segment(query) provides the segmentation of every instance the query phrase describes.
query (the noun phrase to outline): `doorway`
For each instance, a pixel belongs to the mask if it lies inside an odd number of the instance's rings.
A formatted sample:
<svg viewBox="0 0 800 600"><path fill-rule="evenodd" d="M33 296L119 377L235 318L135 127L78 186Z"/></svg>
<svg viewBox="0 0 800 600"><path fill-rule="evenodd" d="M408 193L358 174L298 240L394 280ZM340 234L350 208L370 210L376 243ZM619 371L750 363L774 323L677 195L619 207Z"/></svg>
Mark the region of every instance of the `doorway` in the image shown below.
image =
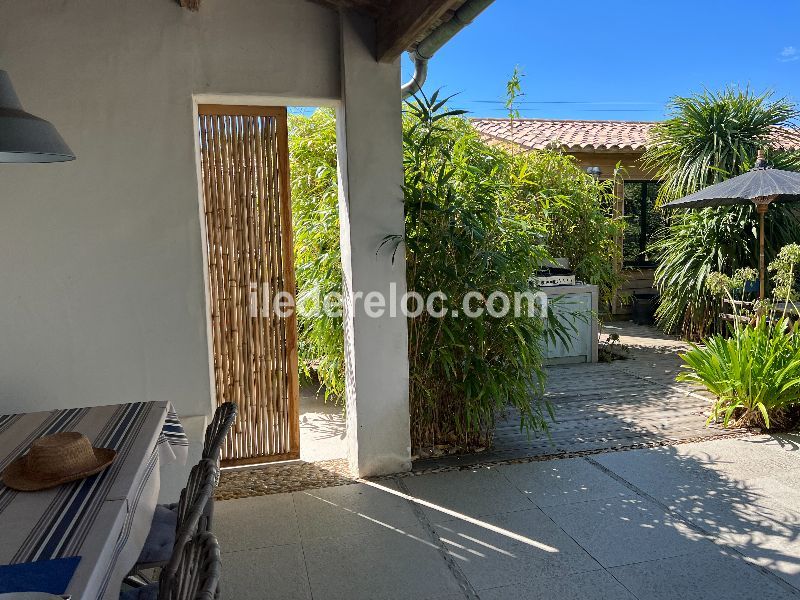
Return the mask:
<svg viewBox="0 0 800 600"><path fill-rule="evenodd" d="M236 466L294 459L300 456L297 324L293 301L295 289L288 151L287 109L282 107L200 104L198 108L198 127L202 191L206 233L205 245L212 342L214 381L217 404L232 401L239 406L238 418L222 448L222 466Z"/></svg>

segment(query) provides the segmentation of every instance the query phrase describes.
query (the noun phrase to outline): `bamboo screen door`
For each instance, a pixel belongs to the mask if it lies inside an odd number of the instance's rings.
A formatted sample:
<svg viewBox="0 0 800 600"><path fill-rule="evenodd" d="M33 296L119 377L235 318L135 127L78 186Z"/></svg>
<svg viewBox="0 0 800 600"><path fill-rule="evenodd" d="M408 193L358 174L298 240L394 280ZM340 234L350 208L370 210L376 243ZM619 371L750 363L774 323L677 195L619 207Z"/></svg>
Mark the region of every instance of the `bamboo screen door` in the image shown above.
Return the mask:
<svg viewBox="0 0 800 600"><path fill-rule="evenodd" d="M206 221L206 243L216 396L218 404L231 400L240 407L237 420L223 447L223 465L237 465L299 458L298 377L296 315L276 312L274 300L281 291L295 295L295 287L288 163L287 113L285 108L218 105L200 105L198 109L203 196Z"/></svg>

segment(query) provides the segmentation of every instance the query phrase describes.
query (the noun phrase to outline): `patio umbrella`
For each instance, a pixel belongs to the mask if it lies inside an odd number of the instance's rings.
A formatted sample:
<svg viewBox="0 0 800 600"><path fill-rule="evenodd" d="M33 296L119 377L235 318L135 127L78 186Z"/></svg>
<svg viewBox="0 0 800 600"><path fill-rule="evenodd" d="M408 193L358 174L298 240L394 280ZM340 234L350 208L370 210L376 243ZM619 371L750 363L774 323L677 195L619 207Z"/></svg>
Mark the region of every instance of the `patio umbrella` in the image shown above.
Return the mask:
<svg viewBox="0 0 800 600"><path fill-rule="evenodd" d="M747 172L717 184L712 185L685 197L666 204L666 208L682 208L691 209L746 204L751 202L755 204L759 219L759 254L760 298L765 298L764 216L771 202L787 200L800 200L800 173L775 169L769 166L760 150L755 167Z"/></svg>

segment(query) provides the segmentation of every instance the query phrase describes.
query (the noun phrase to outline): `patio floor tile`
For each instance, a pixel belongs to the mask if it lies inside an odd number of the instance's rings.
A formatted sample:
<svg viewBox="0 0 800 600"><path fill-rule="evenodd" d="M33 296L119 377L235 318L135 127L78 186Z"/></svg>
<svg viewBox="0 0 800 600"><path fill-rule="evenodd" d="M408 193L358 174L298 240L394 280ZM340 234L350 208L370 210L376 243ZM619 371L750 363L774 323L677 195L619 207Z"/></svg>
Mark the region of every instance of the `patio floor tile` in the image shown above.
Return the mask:
<svg viewBox="0 0 800 600"><path fill-rule="evenodd" d="M386 530L371 533L313 540L304 543L306 561L313 597L329 600L414 600L443 597L461 592L458 584L448 567L437 546L427 537L414 537Z"/></svg>
<svg viewBox="0 0 800 600"><path fill-rule="evenodd" d="M473 517L477 517L513 511L531 509L533 505L526 495L515 487L495 468L479 468L474 470L439 473L403 478L403 482L413 497L418 498L455 512ZM440 520L456 518L424 505L419 505L430 517Z"/></svg>
<svg viewBox="0 0 800 600"><path fill-rule="evenodd" d="M721 477L739 480L761 477L768 473L796 471L800 468L800 456L797 452L785 451L773 437L766 435L759 435L746 438L714 440L702 445L692 444L676 447L676 453L684 460L693 460L716 473Z"/></svg>
<svg viewBox="0 0 800 600"><path fill-rule="evenodd" d="M760 505L777 507L782 506L789 510L796 511L800 508L800 471L794 470L789 471L783 470L776 470L766 477L754 478L740 484L740 487L745 488L755 497L757 497Z"/></svg>
<svg viewBox="0 0 800 600"><path fill-rule="evenodd" d="M759 509L753 520L758 520L758 525L750 529L740 527L739 531L721 533L718 537L722 543L735 549L744 555L747 561L767 569L784 581L800 589L800 528L797 523L797 513L793 516L791 521L781 522L781 513L771 514L763 509Z"/></svg>
<svg viewBox="0 0 800 600"><path fill-rule="evenodd" d="M437 535L448 549L459 567L476 590L483 590L522 582L529 578L546 575L561 576L599 569L598 563L594 560L540 510L534 507L528 510L489 516L482 519L480 524L460 520L432 521Z"/></svg>
<svg viewBox="0 0 800 600"><path fill-rule="evenodd" d="M532 576L530 580L524 583L481 591L480 600L540 600L544 599L561 600L638 600L605 570L599 570L570 575L569 577L540 577Z"/></svg>
<svg viewBox="0 0 800 600"><path fill-rule="evenodd" d="M294 504L291 494L276 494L272 495L216 502L214 510L214 530L224 552L266 547L300 542L300 537Z"/></svg>
<svg viewBox="0 0 800 600"><path fill-rule="evenodd" d="M243 600L265 600L274 598L284 600L311 600L311 594L305 567L302 547L298 544L289 544L236 552L224 552L222 556L223 567L222 571L221 592L223 598Z"/></svg>
<svg viewBox="0 0 800 600"><path fill-rule="evenodd" d="M631 492L626 487L582 458L535 462L502 466L498 469L512 484L526 494L538 506L553 506L590 500L623 496Z"/></svg>
<svg viewBox="0 0 800 600"><path fill-rule="evenodd" d="M782 600L797 597L771 578L737 558L725 555L720 551L686 555L612 568L610 572L639 598L650 600L754 600Z"/></svg>
<svg viewBox="0 0 800 600"><path fill-rule="evenodd" d="M545 512L597 560L605 567L609 567L685 554L714 548L713 544L682 523L668 516L656 506L636 496L631 496L627 498L600 500L561 506L542 508Z"/></svg>
<svg viewBox="0 0 800 600"><path fill-rule="evenodd" d="M425 531L415 514L412 505L404 498L378 488L362 484L356 484L330 488L295 492L294 499L303 542L313 539L384 531L396 529L420 535ZM381 486L395 489L393 483L381 482Z"/></svg>

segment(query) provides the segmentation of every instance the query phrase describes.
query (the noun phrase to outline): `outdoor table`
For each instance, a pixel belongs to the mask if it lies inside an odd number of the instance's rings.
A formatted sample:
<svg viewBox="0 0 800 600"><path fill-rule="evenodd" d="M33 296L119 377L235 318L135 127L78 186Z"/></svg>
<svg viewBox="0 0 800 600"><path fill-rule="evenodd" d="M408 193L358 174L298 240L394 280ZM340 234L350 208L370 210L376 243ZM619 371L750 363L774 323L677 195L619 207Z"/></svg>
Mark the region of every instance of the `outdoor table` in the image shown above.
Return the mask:
<svg viewBox="0 0 800 600"><path fill-rule="evenodd" d="M137 403L0 416L0 470L27 451L33 441L40 437L62 431L76 431L85 434L95 447L113 448L118 455L108 468L91 477L37 492L18 492L0 484L0 566L33 562L24 569L36 567L36 561L61 560L38 565L41 569L53 565L54 569L77 566L69 578L65 593L75 600L118 599L122 580L136 562L150 528L160 486L159 466L161 462L186 461L188 442L177 415L168 402L142 402ZM67 557L81 557L69 561Z"/></svg>

